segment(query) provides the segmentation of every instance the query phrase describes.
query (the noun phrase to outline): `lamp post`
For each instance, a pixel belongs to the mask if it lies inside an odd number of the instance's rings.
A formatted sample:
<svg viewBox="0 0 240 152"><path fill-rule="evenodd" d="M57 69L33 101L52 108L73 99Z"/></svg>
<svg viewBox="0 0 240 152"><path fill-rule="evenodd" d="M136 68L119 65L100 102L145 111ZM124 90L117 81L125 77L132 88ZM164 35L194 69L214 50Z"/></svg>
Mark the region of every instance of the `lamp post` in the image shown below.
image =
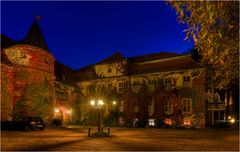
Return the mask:
<svg viewBox="0 0 240 152"><path fill-rule="evenodd" d="M91 100L90 102L91 106L98 109L98 123L97 121L98 125L97 128L98 132L99 132L103 131L101 129L102 120L102 116L103 110L102 112L102 107L104 104L105 103L101 100L99 100L96 102L95 100Z"/></svg>

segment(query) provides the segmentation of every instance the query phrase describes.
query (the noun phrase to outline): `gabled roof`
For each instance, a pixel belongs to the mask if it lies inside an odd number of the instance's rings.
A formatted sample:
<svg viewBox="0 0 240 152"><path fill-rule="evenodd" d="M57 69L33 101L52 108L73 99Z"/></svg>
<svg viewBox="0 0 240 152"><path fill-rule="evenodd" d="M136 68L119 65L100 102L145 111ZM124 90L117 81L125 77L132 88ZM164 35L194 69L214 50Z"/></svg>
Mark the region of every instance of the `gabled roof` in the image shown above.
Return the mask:
<svg viewBox="0 0 240 152"><path fill-rule="evenodd" d="M48 48L43 36L43 35L39 26L36 20L35 20L31 26L28 32L25 37L21 42L24 43L34 46L42 48L47 51L48 51Z"/></svg>
<svg viewBox="0 0 240 152"><path fill-rule="evenodd" d="M54 66L54 72L56 79L56 81L64 83L72 86L76 86L75 81L76 83L76 78L75 71L69 67L68 67L65 65L56 60L55 59Z"/></svg>
<svg viewBox="0 0 240 152"><path fill-rule="evenodd" d="M10 38L2 34L1 35L1 48L3 48L11 46L15 44L16 44L16 42Z"/></svg>
<svg viewBox="0 0 240 152"><path fill-rule="evenodd" d="M132 63L141 62L143 62L157 60L168 58L174 57L181 56L180 54L172 53L165 52L161 52L159 53L155 53L146 55L131 57L127 59Z"/></svg>
<svg viewBox="0 0 240 152"><path fill-rule="evenodd" d="M196 62L192 59L190 55L183 55L169 60L165 60L161 61L161 59L159 62L155 62L147 64L131 64L130 69L130 75L141 74L149 73L162 72L172 71L181 70L186 70L198 68L201 68L201 65Z"/></svg>
<svg viewBox="0 0 240 152"><path fill-rule="evenodd" d="M78 81L89 80L97 78L97 76L94 69L94 65L89 65L87 66L75 71L76 72L77 80Z"/></svg>
<svg viewBox="0 0 240 152"><path fill-rule="evenodd" d="M116 53L110 56L103 60L96 64L99 64L108 63L115 62L120 60L124 60L126 58L124 57L118 52L116 52Z"/></svg>

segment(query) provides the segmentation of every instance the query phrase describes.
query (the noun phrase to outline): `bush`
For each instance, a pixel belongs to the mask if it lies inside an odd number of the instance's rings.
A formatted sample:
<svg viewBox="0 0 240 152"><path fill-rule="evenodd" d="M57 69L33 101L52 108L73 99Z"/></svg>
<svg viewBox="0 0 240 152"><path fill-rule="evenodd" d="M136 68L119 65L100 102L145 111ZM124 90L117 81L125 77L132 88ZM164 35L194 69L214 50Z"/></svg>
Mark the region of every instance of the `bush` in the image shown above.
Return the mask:
<svg viewBox="0 0 240 152"><path fill-rule="evenodd" d="M53 125L54 125L58 127L60 127L62 125L62 121L59 119L53 119L53 123L52 121Z"/></svg>

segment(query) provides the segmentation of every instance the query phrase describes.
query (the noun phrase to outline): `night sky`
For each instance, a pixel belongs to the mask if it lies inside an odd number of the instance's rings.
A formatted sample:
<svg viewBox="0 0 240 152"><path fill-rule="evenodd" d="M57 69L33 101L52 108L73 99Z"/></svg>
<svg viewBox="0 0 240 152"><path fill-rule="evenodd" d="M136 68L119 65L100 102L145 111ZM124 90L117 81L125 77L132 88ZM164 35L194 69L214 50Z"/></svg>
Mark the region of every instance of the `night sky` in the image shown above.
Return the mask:
<svg viewBox="0 0 240 152"><path fill-rule="evenodd" d="M185 25L180 25L177 20L175 11L163 1L156 2L131 2L127 1L115 2L82 2L78 1L72 2L61 1L55 2L12 2L1 2L1 33L15 40L20 40L25 36L37 14L42 17L39 23L47 44L50 51L55 57L59 61L75 69L98 62L116 52L120 52L126 57L136 56L158 52L170 52L183 53L190 49L193 45L193 41L184 41L185 35L183 31L186 27Z"/></svg>

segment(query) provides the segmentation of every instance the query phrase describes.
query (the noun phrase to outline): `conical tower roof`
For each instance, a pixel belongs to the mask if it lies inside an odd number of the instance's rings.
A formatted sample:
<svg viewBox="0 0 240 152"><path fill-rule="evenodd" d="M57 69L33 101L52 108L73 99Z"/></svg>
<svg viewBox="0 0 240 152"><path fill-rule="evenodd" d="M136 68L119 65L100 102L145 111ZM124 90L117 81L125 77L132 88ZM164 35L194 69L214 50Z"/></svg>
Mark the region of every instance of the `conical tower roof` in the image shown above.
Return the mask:
<svg viewBox="0 0 240 152"><path fill-rule="evenodd" d="M34 46L39 47L47 51L48 51L48 48L43 36L43 35L39 26L37 22L37 20L35 20L31 26L28 32L23 40L23 44L24 43Z"/></svg>

